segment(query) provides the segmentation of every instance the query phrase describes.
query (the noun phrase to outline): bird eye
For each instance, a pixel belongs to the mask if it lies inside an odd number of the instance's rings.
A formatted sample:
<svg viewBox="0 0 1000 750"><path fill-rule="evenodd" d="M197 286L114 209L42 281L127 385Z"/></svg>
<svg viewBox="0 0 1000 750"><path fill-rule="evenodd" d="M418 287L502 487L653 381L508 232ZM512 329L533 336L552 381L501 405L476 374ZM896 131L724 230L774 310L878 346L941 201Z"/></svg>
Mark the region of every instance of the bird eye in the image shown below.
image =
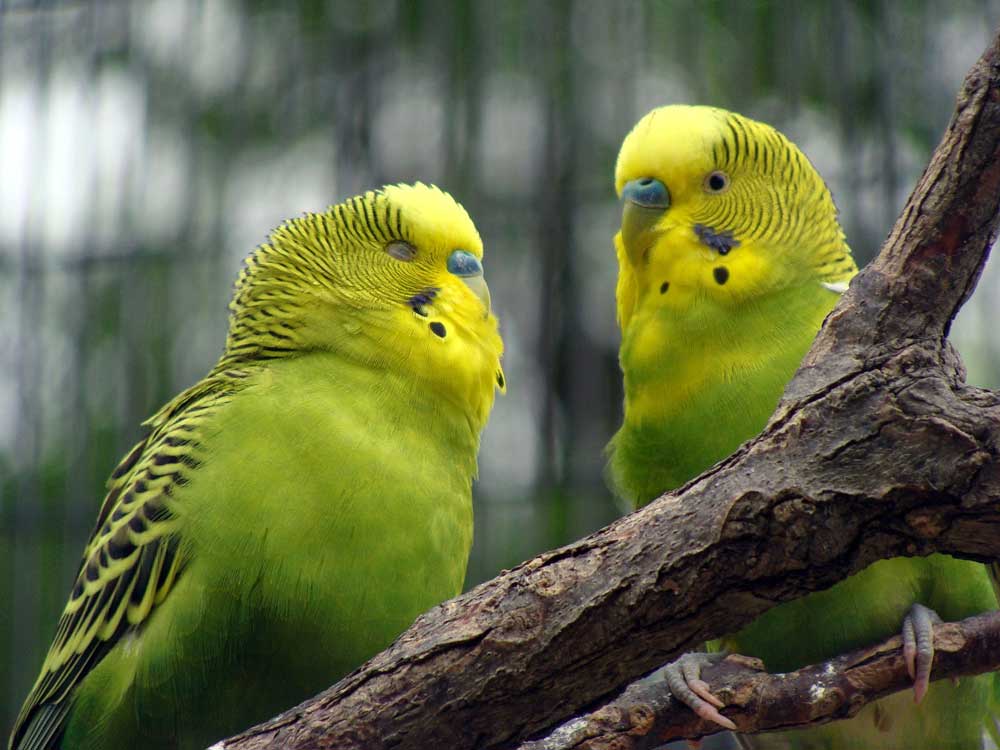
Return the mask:
<svg viewBox="0 0 1000 750"><path fill-rule="evenodd" d="M705 178L704 185L706 191L712 193L721 193L726 191L730 184L730 178L725 172L719 171L713 171Z"/></svg>
<svg viewBox="0 0 1000 750"><path fill-rule="evenodd" d="M477 257L468 251L462 250L454 250L449 256L447 262L447 268L450 273L460 277L464 277L479 276L483 274L483 268L481 263Z"/></svg>
<svg viewBox="0 0 1000 750"><path fill-rule="evenodd" d="M392 257L400 261L409 262L415 258L417 251L415 247L405 241L398 240L388 243L385 247L385 251Z"/></svg>

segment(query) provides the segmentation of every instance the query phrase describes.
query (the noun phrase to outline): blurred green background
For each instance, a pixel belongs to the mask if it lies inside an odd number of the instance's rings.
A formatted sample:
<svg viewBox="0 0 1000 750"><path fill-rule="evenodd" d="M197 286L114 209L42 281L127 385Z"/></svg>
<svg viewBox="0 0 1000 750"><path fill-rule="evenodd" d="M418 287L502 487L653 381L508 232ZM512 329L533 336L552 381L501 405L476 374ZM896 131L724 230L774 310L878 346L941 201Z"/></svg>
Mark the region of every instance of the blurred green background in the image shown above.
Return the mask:
<svg viewBox="0 0 1000 750"><path fill-rule="evenodd" d="M483 441L470 584L609 522L618 512L602 481L602 448L621 418L612 245L619 210L611 184L617 146L632 124L652 106L673 102L711 103L771 122L799 143L830 183L859 263L872 258L951 115L956 88L1000 20L1000 1L826 2L587 0L476 2L465 0L303 0L284 2L224 0L0 0L0 729L3 737L41 662L102 495L103 482L116 460L139 437L141 420L208 370L223 346L229 290L242 258L280 221L390 181L437 182L464 203L485 237L487 273L507 344L508 396L499 400ZM998 276L993 267L956 325L955 336L976 384L1000 386Z"/></svg>

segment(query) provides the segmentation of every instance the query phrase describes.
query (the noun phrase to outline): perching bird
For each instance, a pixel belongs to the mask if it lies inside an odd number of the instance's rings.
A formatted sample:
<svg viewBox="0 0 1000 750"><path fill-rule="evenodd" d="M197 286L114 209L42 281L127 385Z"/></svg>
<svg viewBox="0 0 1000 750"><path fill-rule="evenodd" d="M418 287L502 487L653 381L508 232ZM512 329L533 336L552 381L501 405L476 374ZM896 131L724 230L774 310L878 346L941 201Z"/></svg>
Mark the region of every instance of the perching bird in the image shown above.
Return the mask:
<svg viewBox="0 0 1000 750"><path fill-rule="evenodd" d="M611 481L619 494L638 507L689 480L729 454L763 428L827 314L856 271L829 190L802 152L772 127L720 109L668 105L644 116L625 139L616 164L616 188L624 202L621 230L615 239L619 264L617 296L625 393L625 421L609 445ZM743 630L723 640L725 648L762 658L770 670L788 671L903 632L919 707L908 695L893 696L863 710L854 719L796 733L753 737L759 747L830 748L977 748L991 695L993 676L963 679L960 686L938 681L928 688L929 657L913 655L928 644L935 611L952 620L998 607L986 566L937 555L933 557L880 561L831 589L773 608ZM667 671L676 693L704 716L731 726L715 709L722 706L696 677L703 660L689 655Z"/></svg>
<svg viewBox="0 0 1000 750"><path fill-rule="evenodd" d="M14 727L9 746L15 750L199 749L306 699L384 648L424 610L461 592L472 536L471 484L476 473L479 441L497 390L506 388L500 364L502 345L483 275L481 238L464 209L443 191L420 184L387 187L284 223L248 258L236 284L225 351L210 373L147 420L148 435L117 466L48 657Z"/></svg>

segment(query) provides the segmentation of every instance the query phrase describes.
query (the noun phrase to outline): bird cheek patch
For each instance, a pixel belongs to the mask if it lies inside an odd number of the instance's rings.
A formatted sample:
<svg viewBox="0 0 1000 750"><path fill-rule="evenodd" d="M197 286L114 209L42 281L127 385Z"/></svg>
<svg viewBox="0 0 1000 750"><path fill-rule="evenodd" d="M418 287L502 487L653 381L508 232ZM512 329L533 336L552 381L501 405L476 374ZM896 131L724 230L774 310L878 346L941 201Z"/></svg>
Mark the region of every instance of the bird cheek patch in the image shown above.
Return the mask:
<svg viewBox="0 0 1000 750"><path fill-rule="evenodd" d="M732 232L727 230L720 232L711 227L701 224L695 224L693 228L695 234L701 243L723 256L741 244L739 240L735 238Z"/></svg>
<svg viewBox="0 0 1000 750"><path fill-rule="evenodd" d="M428 313L425 306L432 304L439 291L439 288L429 288L414 295L407 300L407 305L418 315L422 317L427 317Z"/></svg>

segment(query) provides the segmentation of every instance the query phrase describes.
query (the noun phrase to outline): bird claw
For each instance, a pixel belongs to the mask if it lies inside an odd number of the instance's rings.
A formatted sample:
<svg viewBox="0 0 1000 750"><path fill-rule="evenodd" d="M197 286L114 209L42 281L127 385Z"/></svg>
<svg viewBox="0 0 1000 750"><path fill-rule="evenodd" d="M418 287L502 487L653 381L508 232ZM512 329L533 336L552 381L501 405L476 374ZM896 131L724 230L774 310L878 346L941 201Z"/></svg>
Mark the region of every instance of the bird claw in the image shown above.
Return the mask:
<svg viewBox="0 0 1000 750"><path fill-rule="evenodd" d="M920 604L914 604L904 619L902 627L903 654L909 675L914 682L914 702L919 704L927 692L934 655L933 625L943 622L935 611Z"/></svg>
<svg viewBox="0 0 1000 750"><path fill-rule="evenodd" d="M675 698L689 707L700 717L733 731L737 729L736 725L717 710L726 705L711 692L708 685L700 677L702 668L718 663L728 655L724 652L714 653L693 652L685 654L664 669L664 674L668 687Z"/></svg>

